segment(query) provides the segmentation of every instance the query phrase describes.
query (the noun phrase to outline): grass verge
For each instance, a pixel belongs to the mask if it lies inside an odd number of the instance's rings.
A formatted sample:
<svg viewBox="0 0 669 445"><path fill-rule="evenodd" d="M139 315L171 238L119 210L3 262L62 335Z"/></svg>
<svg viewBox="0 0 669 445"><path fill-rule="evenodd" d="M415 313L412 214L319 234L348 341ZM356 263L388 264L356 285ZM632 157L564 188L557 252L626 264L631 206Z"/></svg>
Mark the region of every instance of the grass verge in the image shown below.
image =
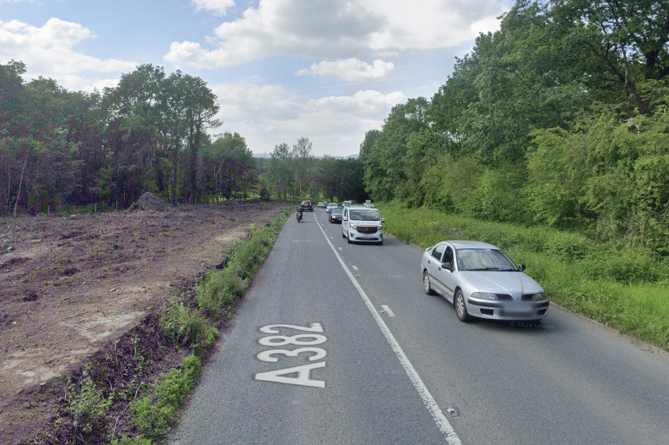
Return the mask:
<svg viewBox="0 0 669 445"><path fill-rule="evenodd" d="M526 264L528 273L543 286L551 300L562 306L596 320L619 331L669 350L669 263L647 251L622 244L599 244L579 234L562 232L541 227L528 228L498 223L486 222L450 215L427 209L406 209L395 203L374 203L385 219L384 230L400 239L425 248L447 239L475 240L491 243L507 251L515 262Z"/></svg>

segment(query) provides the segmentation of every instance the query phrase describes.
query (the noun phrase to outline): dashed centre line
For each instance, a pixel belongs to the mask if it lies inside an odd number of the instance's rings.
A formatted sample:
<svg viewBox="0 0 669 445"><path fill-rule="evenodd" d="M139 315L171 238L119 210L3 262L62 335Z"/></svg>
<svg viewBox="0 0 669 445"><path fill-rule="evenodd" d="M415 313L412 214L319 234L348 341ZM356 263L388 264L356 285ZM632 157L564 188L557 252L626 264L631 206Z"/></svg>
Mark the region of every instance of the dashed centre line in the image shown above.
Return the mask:
<svg viewBox="0 0 669 445"><path fill-rule="evenodd" d="M355 270L358 271L359 269L354 265L350 266Z"/></svg>

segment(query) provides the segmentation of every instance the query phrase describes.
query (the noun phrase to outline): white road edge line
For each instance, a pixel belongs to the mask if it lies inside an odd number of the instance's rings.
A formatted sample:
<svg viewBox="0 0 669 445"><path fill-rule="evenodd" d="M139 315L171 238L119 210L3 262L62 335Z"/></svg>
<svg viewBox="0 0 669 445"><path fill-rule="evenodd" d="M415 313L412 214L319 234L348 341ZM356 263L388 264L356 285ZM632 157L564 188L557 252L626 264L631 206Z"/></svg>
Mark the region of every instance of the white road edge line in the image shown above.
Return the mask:
<svg viewBox="0 0 669 445"><path fill-rule="evenodd" d="M461 441L457 435L446 417L423 382L421 378L407 357L378 312L374 307L366 294L337 252L334 246L327 237L320 223L316 220L319 227L342 267L359 293L365 304L375 320L400 362L402 366L432 417L439 429L445 436L446 441L450 445L461 445Z"/></svg>

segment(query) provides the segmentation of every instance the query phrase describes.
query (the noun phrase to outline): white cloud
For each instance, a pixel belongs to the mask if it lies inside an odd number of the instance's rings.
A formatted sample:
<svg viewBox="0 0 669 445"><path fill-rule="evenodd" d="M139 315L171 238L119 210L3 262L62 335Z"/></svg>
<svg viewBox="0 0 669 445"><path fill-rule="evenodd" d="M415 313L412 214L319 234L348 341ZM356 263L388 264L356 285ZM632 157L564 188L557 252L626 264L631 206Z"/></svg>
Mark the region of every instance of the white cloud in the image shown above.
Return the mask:
<svg viewBox="0 0 669 445"><path fill-rule="evenodd" d="M225 15L227 9L235 5L234 0L192 0L192 5L196 6L196 10L205 10L213 12L217 15Z"/></svg>
<svg viewBox="0 0 669 445"><path fill-rule="evenodd" d="M317 75L321 77L332 76L337 76L349 82L355 81L374 80L380 79L385 77L394 70L394 64L380 60L375 60L372 65L355 58L349 58L349 59L333 61L324 61L313 65L308 69L299 70L296 75L306 75L310 74Z"/></svg>
<svg viewBox="0 0 669 445"><path fill-rule="evenodd" d="M201 68L216 68L235 65L276 55L286 55L336 59L357 57L372 50L380 54L389 54L412 49L431 49L457 46L476 37L481 29L490 30L500 26L496 17L509 9L499 0L415 0L410 2L405 0L260 0L259 6L246 9L241 18L221 24L207 40L213 49L202 48L198 42L173 42L165 59L175 63L185 63ZM198 0L210 2L215 0Z"/></svg>
<svg viewBox="0 0 669 445"><path fill-rule="evenodd" d="M217 131L237 132L245 138L250 149L257 153L269 153L280 143L295 144L300 137L308 137L314 145L313 155L350 155L358 152L359 146L364 140L365 132L371 129L380 129L392 107L407 100L406 96L400 92L385 94L373 90L360 91L351 96L333 96L301 101L296 94L280 86L262 86L247 84L225 84L212 87L212 91L217 95L220 106L220 111L217 117L225 123Z"/></svg>
<svg viewBox="0 0 669 445"><path fill-rule="evenodd" d="M55 18L51 18L40 28L15 20L8 22L0 22L0 59L5 60L13 59L22 61L26 64L28 77L33 78L40 75L56 79L64 87L70 89L83 90L110 83L106 81L99 81L83 80L75 74L85 71L106 73L133 70L137 65L136 63L111 59L101 59L88 56L74 50L75 45L81 41L95 37L91 31L79 24L68 22Z"/></svg>

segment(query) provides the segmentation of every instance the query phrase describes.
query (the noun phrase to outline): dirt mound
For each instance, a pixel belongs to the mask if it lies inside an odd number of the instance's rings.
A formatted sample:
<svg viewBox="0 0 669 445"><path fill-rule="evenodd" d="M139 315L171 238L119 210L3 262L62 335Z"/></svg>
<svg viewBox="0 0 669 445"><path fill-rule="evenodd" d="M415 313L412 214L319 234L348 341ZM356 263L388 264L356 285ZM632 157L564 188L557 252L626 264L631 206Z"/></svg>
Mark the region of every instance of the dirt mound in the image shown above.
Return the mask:
<svg viewBox="0 0 669 445"><path fill-rule="evenodd" d="M149 211L166 212L172 209L168 204L158 197L149 192L145 192L138 200L128 208L129 213L130 212L141 210Z"/></svg>

